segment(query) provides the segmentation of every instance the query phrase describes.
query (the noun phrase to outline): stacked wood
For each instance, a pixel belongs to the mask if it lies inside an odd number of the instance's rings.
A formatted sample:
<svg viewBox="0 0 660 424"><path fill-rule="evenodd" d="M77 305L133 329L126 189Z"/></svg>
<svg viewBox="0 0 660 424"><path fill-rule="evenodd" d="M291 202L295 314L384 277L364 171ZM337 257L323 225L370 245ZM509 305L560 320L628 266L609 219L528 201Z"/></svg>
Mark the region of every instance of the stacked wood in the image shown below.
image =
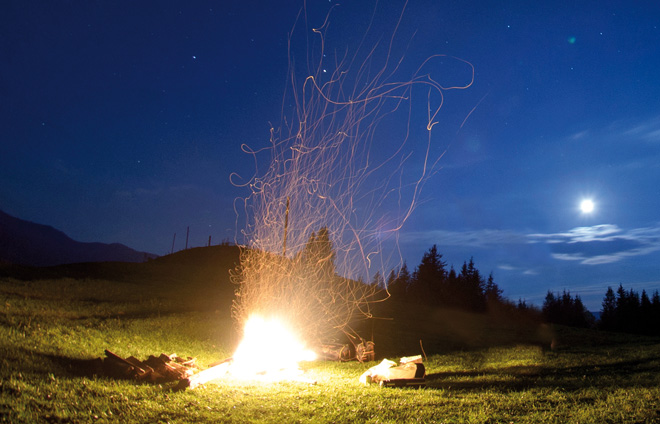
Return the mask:
<svg viewBox="0 0 660 424"><path fill-rule="evenodd" d="M421 355L401 358L399 367L391 360L385 359L379 364L371 368L360 376L359 381L364 384L376 383L383 387L421 387L425 385L425 368L422 362Z"/></svg>
<svg viewBox="0 0 660 424"><path fill-rule="evenodd" d="M321 350L319 356L322 360L339 361L347 361L351 360L351 354L350 349L348 344L325 344L321 346Z"/></svg>
<svg viewBox="0 0 660 424"><path fill-rule="evenodd" d="M375 360L375 346L374 342L370 341L363 341L356 346L356 357L357 361L362 362L369 362Z"/></svg>
<svg viewBox="0 0 660 424"><path fill-rule="evenodd" d="M169 382L187 379L199 371L194 358L182 358L174 354L169 355L163 354L157 357L151 355L145 361L141 361L133 356L123 358L105 349L105 357L102 364L103 373L109 377L131 379L159 384Z"/></svg>

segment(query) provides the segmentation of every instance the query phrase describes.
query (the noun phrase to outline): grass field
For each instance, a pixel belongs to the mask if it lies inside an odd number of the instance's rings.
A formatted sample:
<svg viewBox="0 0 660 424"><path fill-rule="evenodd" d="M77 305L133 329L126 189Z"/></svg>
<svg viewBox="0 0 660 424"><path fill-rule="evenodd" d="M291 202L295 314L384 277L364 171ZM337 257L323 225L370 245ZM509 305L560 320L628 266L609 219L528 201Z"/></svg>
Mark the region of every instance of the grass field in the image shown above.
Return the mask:
<svg viewBox="0 0 660 424"><path fill-rule="evenodd" d="M407 317L391 309L400 320L380 320L371 325L379 359L386 353L418 354L420 338L426 351L427 388L421 389L366 387L358 383L359 375L374 364L318 362L304 364L307 376L318 384L291 382L269 384L224 380L193 390L174 392L169 387L93 376L77 365L83 360L103 356L104 349L141 358L166 352L195 357L204 365L230 356L236 341L228 313L231 291L226 279L227 263L216 268L196 263L193 270L187 267L192 263L180 255L181 263L156 262L140 266L106 265L22 273L19 278L0 276L0 419L4 422L171 422L360 422L579 423L660 422L660 340L656 339L517 323L449 311L422 311L429 319L420 325L419 314ZM269 349L286 347L264 346L264 356Z"/></svg>

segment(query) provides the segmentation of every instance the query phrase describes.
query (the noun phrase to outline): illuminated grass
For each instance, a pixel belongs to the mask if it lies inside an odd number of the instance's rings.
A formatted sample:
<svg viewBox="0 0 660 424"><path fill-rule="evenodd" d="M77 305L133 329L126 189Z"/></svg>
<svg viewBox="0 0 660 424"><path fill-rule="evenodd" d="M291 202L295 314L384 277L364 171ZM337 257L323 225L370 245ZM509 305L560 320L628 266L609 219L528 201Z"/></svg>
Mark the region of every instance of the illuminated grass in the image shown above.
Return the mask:
<svg viewBox="0 0 660 424"><path fill-rule="evenodd" d="M358 376L373 364L316 362L305 364L306 376L317 381L315 385L293 382L270 384L228 381L220 381L192 391L172 392L168 386L156 386L87 375L72 367L77 360L100 357L107 348L120 354L142 357L163 352L197 357L203 365L228 356L231 349L230 323L212 310L175 312L173 298L147 296L152 288L107 281L56 280L24 282L4 279L0 281L0 417L7 422L414 422L468 422L473 423L514 422L658 422L660 412L660 340L606 335L599 333L562 329L556 334L560 348L553 352L536 345L497 346L432 355L426 362L428 386L424 389L389 389L359 385ZM274 347L264 346L264 356Z"/></svg>

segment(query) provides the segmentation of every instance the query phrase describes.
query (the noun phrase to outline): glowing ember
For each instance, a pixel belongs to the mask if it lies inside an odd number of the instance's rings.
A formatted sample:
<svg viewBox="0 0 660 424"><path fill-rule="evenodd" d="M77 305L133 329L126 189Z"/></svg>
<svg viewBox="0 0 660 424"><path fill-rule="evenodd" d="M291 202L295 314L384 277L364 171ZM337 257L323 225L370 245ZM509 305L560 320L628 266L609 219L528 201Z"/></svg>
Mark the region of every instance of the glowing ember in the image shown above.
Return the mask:
<svg viewBox="0 0 660 424"><path fill-rule="evenodd" d="M260 377L268 379L281 379L294 378L300 374L299 361L310 361L316 359L316 355L313 351L309 350L283 322L275 318L265 319L259 316L251 316L246 323L244 330L244 337L234 354L230 372L232 376L240 378L255 378Z"/></svg>
<svg viewBox="0 0 660 424"><path fill-rule="evenodd" d="M380 284L363 284L362 277L385 275L389 262L400 262L397 233L413 213L424 185L438 169L447 144L432 135L446 92L470 88L474 79L474 68L468 61L439 54L428 56L412 75L402 72L404 57L391 57L401 17L391 31L389 43L334 48L325 60L325 36L333 33L327 23L319 28L304 27L306 34L289 35L289 45L312 46L303 60L294 61L290 49L289 86L285 92L280 124L272 127L268 142L252 147L244 144L241 150L253 157L255 166L252 176L232 174L232 183L247 190L246 197L235 199L236 222L245 225L235 243L241 247L240 265L231 276L239 288L232 306L232 316L239 325L245 327L246 339L239 348L230 372L258 375L264 371L291 369L297 362L308 358L302 345L291 336L280 334L281 326L262 319L256 324L246 322L255 311L271 317L285 311L287 322L295 324L297 334L317 346L339 337L361 340L354 328L357 320L373 318L373 305L389 296ZM364 41L375 35L369 24L365 29ZM455 78L455 65L465 69ZM412 119L418 110L427 112Z"/></svg>

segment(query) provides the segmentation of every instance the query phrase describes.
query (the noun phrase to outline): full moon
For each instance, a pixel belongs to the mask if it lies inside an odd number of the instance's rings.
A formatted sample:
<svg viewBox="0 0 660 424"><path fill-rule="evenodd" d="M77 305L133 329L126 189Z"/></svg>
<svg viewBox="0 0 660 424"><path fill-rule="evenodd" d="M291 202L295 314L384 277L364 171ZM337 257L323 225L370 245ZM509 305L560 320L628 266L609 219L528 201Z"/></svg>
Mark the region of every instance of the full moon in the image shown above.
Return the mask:
<svg viewBox="0 0 660 424"><path fill-rule="evenodd" d="M593 212L595 206L592 200L590 199L584 199L580 204L580 210L584 213L589 213Z"/></svg>

